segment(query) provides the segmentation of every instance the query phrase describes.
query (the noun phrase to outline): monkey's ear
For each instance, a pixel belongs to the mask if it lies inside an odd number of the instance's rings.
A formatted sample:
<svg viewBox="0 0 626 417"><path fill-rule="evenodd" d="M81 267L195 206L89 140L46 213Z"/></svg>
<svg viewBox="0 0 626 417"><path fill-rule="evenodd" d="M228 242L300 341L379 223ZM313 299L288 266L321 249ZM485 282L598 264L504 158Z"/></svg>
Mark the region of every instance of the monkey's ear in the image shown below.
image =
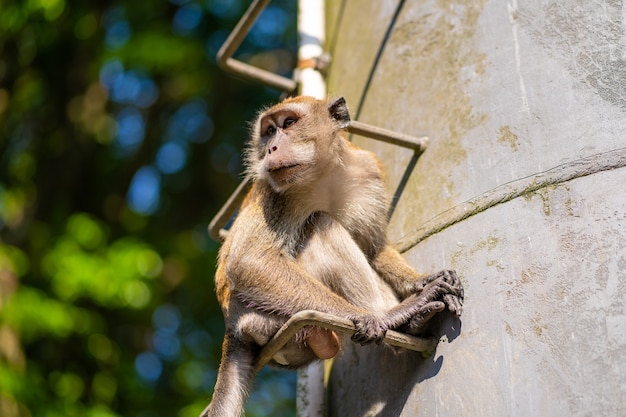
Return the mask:
<svg viewBox="0 0 626 417"><path fill-rule="evenodd" d="M341 97L331 102L328 108L330 116L338 122L340 128L347 128L350 123L350 117L348 109L344 98Z"/></svg>

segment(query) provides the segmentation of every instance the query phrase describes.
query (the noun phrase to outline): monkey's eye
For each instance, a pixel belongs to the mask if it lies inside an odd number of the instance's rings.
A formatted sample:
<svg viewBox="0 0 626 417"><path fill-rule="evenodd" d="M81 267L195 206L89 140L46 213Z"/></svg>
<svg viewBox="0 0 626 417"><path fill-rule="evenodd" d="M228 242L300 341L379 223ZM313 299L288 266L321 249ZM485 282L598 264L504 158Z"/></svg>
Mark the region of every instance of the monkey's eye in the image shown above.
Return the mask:
<svg viewBox="0 0 626 417"><path fill-rule="evenodd" d="M284 120L283 128L287 128L292 125L296 122L296 119L292 117L289 117Z"/></svg>
<svg viewBox="0 0 626 417"><path fill-rule="evenodd" d="M272 136L276 132L276 128L273 126L269 126L266 131L266 135Z"/></svg>

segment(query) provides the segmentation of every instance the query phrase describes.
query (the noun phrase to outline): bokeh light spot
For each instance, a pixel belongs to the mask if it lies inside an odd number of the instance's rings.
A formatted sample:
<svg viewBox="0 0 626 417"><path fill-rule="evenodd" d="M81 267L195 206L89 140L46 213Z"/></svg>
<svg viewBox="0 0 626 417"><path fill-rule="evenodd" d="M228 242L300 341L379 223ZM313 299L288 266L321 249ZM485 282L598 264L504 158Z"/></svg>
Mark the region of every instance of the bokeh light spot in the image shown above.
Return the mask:
<svg viewBox="0 0 626 417"><path fill-rule="evenodd" d="M127 156L135 152L139 147L143 141L145 134L145 123L143 117L139 111L132 107L127 107L118 114L116 119L117 129L117 133L115 145L118 152L121 156Z"/></svg>
<svg viewBox="0 0 626 417"><path fill-rule="evenodd" d="M212 338L209 333L203 330L195 330L186 335L184 338L185 345L189 348L196 357L201 358L208 358L211 352L208 348L212 343Z"/></svg>
<svg viewBox="0 0 626 417"><path fill-rule="evenodd" d="M202 362L194 360L184 364L177 369L177 378L185 385L193 389L207 389L213 386L215 382L216 376L216 371Z"/></svg>
<svg viewBox="0 0 626 417"><path fill-rule="evenodd" d="M175 33L181 35L188 35L198 26L202 18L202 9L198 4L191 3L180 8L174 16L172 26Z"/></svg>
<svg viewBox="0 0 626 417"><path fill-rule="evenodd" d="M41 6L44 10L44 15L47 20L50 21L56 20L62 13L65 8L65 0L48 0L46 1L40 1Z"/></svg>
<svg viewBox="0 0 626 417"><path fill-rule="evenodd" d="M88 343L88 347L89 351L95 358L99 360L106 361L111 357L113 350L111 341L105 336L101 334L93 334L89 336Z"/></svg>
<svg viewBox="0 0 626 417"><path fill-rule="evenodd" d="M116 49L126 44L130 38L131 34L131 30L130 26L127 21L121 20L123 21L118 21L109 26L107 29L105 37L105 42L107 46L113 49Z"/></svg>
<svg viewBox="0 0 626 417"><path fill-rule="evenodd" d="M175 306L169 305L162 305L157 308L153 314L153 322L154 326L158 329L163 329L167 330L171 332L175 332L179 327L181 318L179 310Z"/></svg>
<svg viewBox="0 0 626 417"><path fill-rule="evenodd" d="M187 158L186 151L182 145L175 141L164 143L158 150L156 157L156 165L159 169L159 170L165 174L172 174L181 170L185 165Z"/></svg>
<svg viewBox="0 0 626 417"><path fill-rule="evenodd" d="M100 400L105 402L109 402L113 400L115 396L117 389L117 380L112 375L103 372L99 372L93 377L92 384L92 391L95 396ZM105 414L101 417L107 416L109 414Z"/></svg>
<svg viewBox="0 0 626 417"><path fill-rule="evenodd" d="M122 64L119 60L115 59L107 62L101 67L99 75L101 83L109 90L114 86L115 81L119 76L123 75L124 69Z"/></svg>
<svg viewBox="0 0 626 417"><path fill-rule="evenodd" d="M154 382L158 379L162 372L162 365L161 361L158 356L151 352L143 352L136 357L135 364L135 368L140 377L145 380L150 382Z"/></svg>
<svg viewBox="0 0 626 417"><path fill-rule="evenodd" d="M67 229L68 233L74 238L76 242L86 249L92 250L97 248L105 242L105 233L102 227L92 218L86 214L75 214L68 220Z"/></svg>
<svg viewBox="0 0 626 417"><path fill-rule="evenodd" d="M161 258L158 253L150 249L146 249L141 252L137 257L137 268L139 273L143 276L149 278L153 278L157 276L161 273L163 266L163 262Z"/></svg>
<svg viewBox="0 0 626 417"><path fill-rule="evenodd" d="M237 17L241 14L241 9L242 3L240 2L229 0L206 0L207 7L213 15L221 19L228 20L233 19Z"/></svg>
<svg viewBox="0 0 626 417"><path fill-rule="evenodd" d="M157 209L159 205L161 180L158 172L154 167L146 166L138 170L132 179L127 196L127 200L130 208L137 213L147 215L153 214Z"/></svg>
<svg viewBox="0 0 626 417"><path fill-rule="evenodd" d="M288 22L288 16L286 12L280 8L270 5L264 9L252 28L249 37L252 42L261 47L266 48L270 48L280 44L282 35Z"/></svg>
<svg viewBox="0 0 626 417"><path fill-rule="evenodd" d="M54 389L58 396L71 403L78 400L81 396L84 390L84 384L81 378L75 374L71 373L59 374L61 373L56 373L51 376L51 378L54 382Z"/></svg>
<svg viewBox="0 0 626 417"><path fill-rule="evenodd" d="M171 332L162 330L158 330L153 337L154 348L159 355L165 359L174 359L179 354L181 345L180 340L176 334Z"/></svg>
<svg viewBox="0 0 626 417"><path fill-rule="evenodd" d="M159 95L159 90L155 83L149 78L143 78L139 83L139 89L138 93L134 98L134 103L138 106L142 108L146 108L152 105L157 99Z"/></svg>
<svg viewBox="0 0 626 417"><path fill-rule="evenodd" d="M207 105L205 101L201 99L194 99L182 106L176 112L171 118L169 122L166 137L169 140L177 139L200 143L207 141L213 135L213 122L207 114Z"/></svg>
<svg viewBox="0 0 626 417"><path fill-rule="evenodd" d="M126 284L124 290L124 295L125 299L129 306L139 309L145 307L151 299L151 292L148 286L144 282L138 281L131 281Z"/></svg>
<svg viewBox="0 0 626 417"><path fill-rule="evenodd" d="M96 32L98 24L96 17L93 13L89 13L78 19L74 27L74 32L76 37L81 40L84 40L90 37Z"/></svg>

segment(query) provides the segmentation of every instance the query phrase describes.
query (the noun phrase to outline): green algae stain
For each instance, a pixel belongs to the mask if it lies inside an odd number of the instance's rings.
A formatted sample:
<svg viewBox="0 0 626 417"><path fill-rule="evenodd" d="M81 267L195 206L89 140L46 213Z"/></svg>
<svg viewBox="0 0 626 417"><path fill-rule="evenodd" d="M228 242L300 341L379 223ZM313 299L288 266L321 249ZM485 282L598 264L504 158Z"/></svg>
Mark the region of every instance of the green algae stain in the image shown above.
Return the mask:
<svg viewBox="0 0 626 417"><path fill-rule="evenodd" d="M411 75L409 82L416 84L428 94L428 98L422 104L433 119L427 129L436 127L435 137L442 144L437 151L450 162L458 163L464 160L467 153L459 142L467 132L484 122L488 116L473 111L467 89L476 75L485 74L486 55L476 50L473 40L484 1L464 2L444 0L435 3L435 9L418 16L407 19L393 33L391 41L397 55L399 70L404 72L404 79ZM413 91L415 86L406 89L408 91ZM397 74L390 74L395 78Z"/></svg>
<svg viewBox="0 0 626 417"><path fill-rule="evenodd" d="M505 243L507 239L491 234L485 238L480 238L470 247L464 247L453 253L451 257L453 267L456 268L460 265L463 265L468 259L472 259L480 252L490 252ZM500 266L493 260L488 262L488 266L495 266L500 269Z"/></svg>
<svg viewBox="0 0 626 417"><path fill-rule="evenodd" d="M550 185L543 188L522 194L522 198L527 202L531 202L534 197L539 197L541 201L542 205L542 210L545 216L550 216L552 211L551 208L550 193L559 186L554 185Z"/></svg>
<svg viewBox="0 0 626 417"><path fill-rule="evenodd" d="M519 140L518 136L514 134L511 130L509 126L504 126L499 129L498 143L508 144L513 152L517 151L519 147Z"/></svg>
<svg viewBox="0 0 626 417"><path fill-rule="evenodd" d="M420 128L429 133L431 144L423 156L407 190L412 196L411 217L404 220L402 230L409 230L455 204L458 193L453 175L468 157L468 133L488 120L488 115L474 110L471 100L471 89L485 72L488 65L486 55L477 48L476 39L479 18L484 6L484 1L467 2L447 0L440 0L426 7L405 7L391 36L383 58L388 63L376 78L377 85L390 87L398 94L397 99L404 103L408 117L418 120Z"/></svg>

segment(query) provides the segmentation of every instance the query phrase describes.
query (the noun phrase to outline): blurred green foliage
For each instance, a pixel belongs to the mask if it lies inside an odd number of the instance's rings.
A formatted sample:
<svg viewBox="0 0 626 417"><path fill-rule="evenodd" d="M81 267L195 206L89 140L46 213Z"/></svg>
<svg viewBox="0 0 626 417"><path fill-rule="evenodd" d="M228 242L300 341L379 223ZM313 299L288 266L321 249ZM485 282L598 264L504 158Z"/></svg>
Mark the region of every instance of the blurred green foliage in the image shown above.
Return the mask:
<svg viewBox="0 0 626 417"><path fill-rule="evenodd" d="M237 184L241 171L241 151L249 121L260 106L276 101L280 93L231 77L216 68L215 54L250 2L234 0L128 0L84 2L76 0L0 0L0 416L181 416L197 416L210 399L220 355L224 323L213 291L213 275L218 245L207 236L206 225ZM295 1L285 0L271 2L238 52L240 58L287 75L295 63ZM294 416L295 375L266 369L257 378L246 413L250 416Z"/></svg>

